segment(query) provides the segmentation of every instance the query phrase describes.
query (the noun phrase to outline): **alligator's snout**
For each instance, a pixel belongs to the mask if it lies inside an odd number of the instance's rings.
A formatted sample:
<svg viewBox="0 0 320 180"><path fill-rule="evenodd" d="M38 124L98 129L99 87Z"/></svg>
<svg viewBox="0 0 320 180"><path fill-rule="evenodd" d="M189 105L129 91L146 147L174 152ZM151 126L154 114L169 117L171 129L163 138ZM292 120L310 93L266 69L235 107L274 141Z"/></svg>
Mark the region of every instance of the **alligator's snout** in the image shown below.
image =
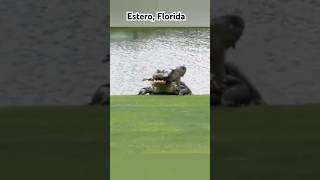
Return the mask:
<svg viewBox="0 0 320 180"><path fill-rule="evenodd" d="M165 80L161 79L155 79L155 81L154 79L152 83L155 84L167 84L167 82Z"/></svg>

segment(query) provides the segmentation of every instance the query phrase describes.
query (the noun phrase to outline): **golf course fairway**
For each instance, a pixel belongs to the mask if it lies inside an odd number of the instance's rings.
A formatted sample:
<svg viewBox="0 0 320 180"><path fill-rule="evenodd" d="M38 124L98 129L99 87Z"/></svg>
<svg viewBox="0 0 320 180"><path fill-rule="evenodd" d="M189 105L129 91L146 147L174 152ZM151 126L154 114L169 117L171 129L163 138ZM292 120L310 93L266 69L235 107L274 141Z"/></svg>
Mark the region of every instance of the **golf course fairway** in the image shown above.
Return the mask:
<svg viewBox="0 0 320 180"><path fill-rule="evenodd" d="M209 179L210 173L210 115L209 96L112 96L110 101L111 107L111 121L110 125L111 129L111 180L179 180Z"/></svg>
<svg viewBox="0 0 320 180"><path fill-rule="evenodd" d="M215 179L232 180L282 180L287 179L294 180L315 179L320 176L319 166L320 158L320 105L298 105L296 106L265 106L234 108L215 108L213 114L213 131L214 137L212 141L214 144L214 160L211 165L213 169L212 175Z"/></svg>
<svg viewBox="0 0 320 180"><path fill-rule="evenodd" d="M205 180L209 179L209 106L209 98L205 96L187 96L183 97L169 96L111 96L111 180L153 180L164 179L168 180L193 179ZM214 136L211 140L214 146L214 161L210 163L213 169L212 176L216 179L230 180L313 179L319 176L318 165L320 161L320 105L301 105L299 106L267 106L232 108L215 108L212 115L213 131ZM106 107L71 106L67 107L49 107L0 107L0 165L2 178L14 180L23 179L70 180L105 179L107 167L107 120L108 112Z"/></svg>
<svg viewBox="0 0 320 180"><path fill-rule="evenodd" d="M106 107L73 106L74 107L0 107L0 159L1 179L19 180L23 179L44 180L73 180L106 179L107 175L106 171L107 167L107 127L107 111Z"/></svg>

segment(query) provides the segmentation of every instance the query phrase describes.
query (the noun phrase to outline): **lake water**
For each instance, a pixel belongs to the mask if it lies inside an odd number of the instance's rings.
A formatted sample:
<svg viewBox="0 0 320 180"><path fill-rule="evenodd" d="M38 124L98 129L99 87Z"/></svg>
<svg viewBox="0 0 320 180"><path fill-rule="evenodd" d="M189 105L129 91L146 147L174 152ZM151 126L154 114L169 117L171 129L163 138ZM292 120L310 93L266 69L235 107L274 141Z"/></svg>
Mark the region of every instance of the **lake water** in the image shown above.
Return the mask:
<svg viewBox="0 0 320 180"><path fill-rule="evenodd" d="M111 32L110 57L111 57L110 66L110 83L111 87L110 92L111 95L134 95L138 93L141 88L149 86L149 82L143 82L142 79L152 77L152 74L158 69L168 69L183 65L187 66L187 71L185 75L182 79L189 87L197 95L210 93L210 28L113 28Z"/></svg>
<svg viewBox="0 0 320 180"><path fill-rule="evenodd" d="M22 1L2 0L0 10L0 32L2 39L0 43L0 106L11 105L48 105L87 104L96 88L108 80L108 66L101 63L106 53L106 43L108 34L106 30L107 19L106 12L108 5L107 1L101 0L97 3L81 0L76 0L71 2L45 0L41 1L29 0ZM222 1L212 0L213 15L221 15L229 13L234 13L242 15L247 23L244 33L235 50L231 50L228 54L228 60L238 65L241 69L257 87L266 101L271 104L295 104L320 103L320 84L318 78L320 74L320 17L320 2L313 0L226 0ZM111 51L120 53L111 53L111 94L135 94L148 83L140 81L143 77L150 77L157 68L171 68L183 64L187 66L188 70L183 80L188 84L195 94L209 94L209 29L181 29L168 29L164 31L153 29L149 32L141 30L135 33L131 30L112 34Z"/></svg>
<svg viewBox="0 0 320 180"><path fill-rule="evenodd" d="M107 22L106 13L108 2L104 0L100 0L96 3L82 0L68 1L58 1L44 0L40 1L30 0L20 1L2 0L0 3L0 32L1 36L0 47L0 106L27 105L78 105L87 104L97 87L106 82L108 78L108 66L100 62L106 55L106 45L108 34L106 31L106 26Z"/></svg>
<svg viewBox="0 0 320 180"><path fill-rule="evenodd" d="M223 1L213 0L212 4L213 15L223 15L229 13L234 13L243 16L246 22L246 27L244 33L235 50L230 50L227 59L238 65L241 69L257 87L266 101L271 104L295 104L316 103L320 103L320 82L318 78L320 77L320 40L319 36L320 32L320 1L310 0L245 0L241 1L237 0L225 0Z"/></svg>

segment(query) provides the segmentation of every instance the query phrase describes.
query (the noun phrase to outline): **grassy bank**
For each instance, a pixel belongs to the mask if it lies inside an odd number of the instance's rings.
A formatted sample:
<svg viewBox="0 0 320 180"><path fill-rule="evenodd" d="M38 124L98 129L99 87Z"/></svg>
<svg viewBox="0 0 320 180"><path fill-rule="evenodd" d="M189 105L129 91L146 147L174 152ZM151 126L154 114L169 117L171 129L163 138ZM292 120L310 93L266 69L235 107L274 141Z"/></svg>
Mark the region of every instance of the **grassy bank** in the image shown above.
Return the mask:
<svg viewBox="0 0 320 180"><path fill-rule="evenodd" d="M214 112L214 132L215 136L214 140L215 150L214 154L215 160L212 165L214 169L213 175L215 179L234 180L245 180L252 179L267 180L274 179L278 180L289 179L294 180L299 179L317 179L320 175L318 168L320 160L320 105L304 105L302 106L293 106L281 107L281 106L237 108L216 108Z"/></svg>
<svg viewBox="0 0 320 180"><path fill-rule="evenodd" d="M203 179L209 179L209 148L210 134L209 119L210 113L209 100L209 96L113 96L111 99L111 180L123 180L127 179L134 180L177 180L182 179L186 180Z"/></svg>
<svg viewBox="0 0 320 180"><path fill-rule="evenodd" d="M23 179L68 180L75 179L79 180L98 179L106 179L106 141L105 143L106 131L106 110L101 107L14 107L6 108L0 107L0 159L1 179L5 179L18 180Z"/></svg>

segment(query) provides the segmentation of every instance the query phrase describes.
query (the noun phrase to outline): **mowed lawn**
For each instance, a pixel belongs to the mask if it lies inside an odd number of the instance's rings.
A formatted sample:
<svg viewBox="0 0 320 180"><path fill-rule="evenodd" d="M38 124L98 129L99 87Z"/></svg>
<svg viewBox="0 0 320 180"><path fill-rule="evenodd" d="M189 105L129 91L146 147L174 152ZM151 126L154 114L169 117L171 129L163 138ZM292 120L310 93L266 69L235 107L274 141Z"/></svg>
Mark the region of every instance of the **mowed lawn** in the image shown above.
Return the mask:
<svg viewBox="0 0 320 180"><path fill-rule="evenodd" d="M28 179L39 180L70 180L107 179L107 143L107 109L104 107L94 107L80 106L78 107L0 107L0 167L1 171L0 176L1 179L14 180Z"/></svg>
<svg viewBox="0 0 320 180"><path fill-rule="evenodd" d="M319 167L320 157L320 105L302 105L300 106L269 106L236 108L215 108L213 115L214 137L212 141L214 144L214 155L215 159L212 164L213 170L212 175L215 179L232 180L282 180L287 179L294 180L319 179L320 175Z"/></svg>
<svg viewBox="0 0 320 180"><path fill-rule="evenodd" d="M111 108L111 180L124 180L128 179L133 180L180 180L209 179L210 151L210 115L209 96L111 96Z"/></svg>
<svg viewBox="0 0 320 180"><path fill-rule="evenodd" d="M111 98L111 180L178 179L197 179L202 180L209 179L209 98L205 96L187 96L183 97L165 96L117 96ZM213 169L212 176L216 179L232 180L307 179L317 179L320 175L319 171L320 153L320 105L305 105L301 106L270 106L235 108L214 108L212 130L215 136L211 139L214 145L214 160L211 165ZM104 107L73 106L75 107L0 107L0 158L1 178L13 180L24 179L69 180L106 179L107 165L107 122L108 110Z"/></svg>

